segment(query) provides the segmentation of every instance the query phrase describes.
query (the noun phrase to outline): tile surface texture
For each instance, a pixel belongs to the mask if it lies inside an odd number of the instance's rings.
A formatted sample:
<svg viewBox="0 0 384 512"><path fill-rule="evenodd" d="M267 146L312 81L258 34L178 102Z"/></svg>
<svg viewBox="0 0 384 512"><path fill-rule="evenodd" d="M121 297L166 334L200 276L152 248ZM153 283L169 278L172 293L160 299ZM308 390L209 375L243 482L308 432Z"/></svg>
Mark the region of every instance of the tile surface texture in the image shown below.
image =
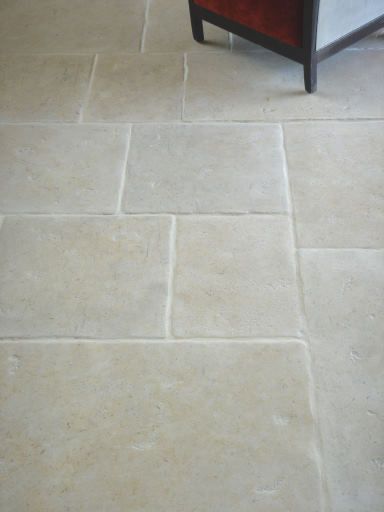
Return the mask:
<svg viewBox="0 0 384 512"><path fill-rule="evenodd" d="M136 54L132 55L101 55L99 58L89 104L85 114L85 121L112 121L119 122L142 121L174 121L180 119L182 102L183 56L176 54Z"/></svg>
<svg viewBox="0 0 384 512"><path fill-rule="evenodd" d="M287 156L296 215L299 244L303 247L362 247L379 248L384 247L384 122L348 123L310 123L291 124L285 127Z"/></svg>
<svg viewBox="0 0 384 512"><path fill-rule="evenodd" d="M8 512L52 510L63 512L71 508L80 512L93 510L163 512L176 511L231 512L235 509L244 512L296 511L317 512L318 475L313 456L313 423L309 405L305 346L294 342L281 344L223 343L142 344L87 343L79 344L62 343L2 345L1 402L5 418L2 448L6 473L2 494L2 504Z"/></svg>
<svg viewBox="0 0 384 512"><path fill-rule="evenodd" d="M292 244L288 221L283 217L272 217L241 216L235 217L180 218L178 222L177 237L177 260L175 272L174 329L176 336L187 337L203 337L270 336L274 335L285 336L298 335L300 326L298 300Z"/></svg>
<svg viewBox="0 0 384 512"><path fill-rule="evenodd" d="M0 232L0 336L27 337L49 336L52 332L59 336L113 337L136 336L163 336L167 286L169 237L170 220L164 217L152 218L62 217L53 218L35 217L10 217L5 220Z"/></svg>
<svg viewBox="0 0 384 512"><path fill-rule="evenodd" d="M319 65L318 93L305 94L301 66L204 22L205 44L198 44L192 38L187 0L1 0L0 5L0 453L0 510L13 512L384 512L383 378L384 299L384 35L375 34Z"/></svg>
<svg viewBox="0 0 384 512"><path fill-rule="evenodd" d="M0 55L0 122L57 121L77 121L86 94L92 63L92 57L81 55L35 55Z"/></svg>
<svg viewBox="0 0 384 512"><path fill-rule="evenodd" d="M247 212L286 212L286 187L283 163L283 148L281 132L277 126L264 126L241 125L237 126L203 125L180 125L176 126L160 125L143 125L134 127L128 164L124 209L131 212L173 212L184 213Z"/></svg>
<svg viewBox="0 0 384 512"><path fill-rule="evenodd" d="M309 96L303 89L303 71L300 65L271 52L260 51L247 53L229 52L199 54L195 53L188 54L188 66L189 72L187 86L185 120L235 120L239 121L258 120L305 119L341 118L384 118L384 94L378 84L384 83L384 52L369 51L364 53L351 51L345 52L321 63L319 69L319 92ZM360 73L363 65L366 73Z"/></svg>
<svg viewBox="0 0 384 512"><path fill-rule="evenodd" d="M121 128L78 126L9 126L0 126L0 142L2 149L0 156L0 212L9 213L29 212L34 213L113 213L116 209L116 203L125 163L125 157L128 140L129 130Z"/></svg>
<svg viewBox="0 0 384 512"><path fill-rule="evenodd" d="M144 48L146 52L166 52L205 51L216 50L229 47L229 37L227 32L216 27L208 23L204 23L205 39L203 44L195 42L191 36L188 1L162 0L151 0L149 4L148 22L146 31L145 44Z"/></svg>
<svg viewBox="0 0 384 512"><path fill-rule="evenodd" d="M301 255L305 295L305 304L308 315L311 344L315 357L315 378L320 408L320 417L324 435L325 463L332 502L332 510L344 512L365 510L375 512L382 510L384 495L383 459L384 449L383 426L384 400L383 369L384 365L383 346L384 322L384 251L303 251Z"/></svg>
<svg viewBox="0 0 384 512"><path fill-rule="evenodd" d="M65 0L5 0L0 3L0 45L3 51L11 52L32 53L68 53L118 51L139 51L145 11L145 0L83 0L72 2Z"/></svg>

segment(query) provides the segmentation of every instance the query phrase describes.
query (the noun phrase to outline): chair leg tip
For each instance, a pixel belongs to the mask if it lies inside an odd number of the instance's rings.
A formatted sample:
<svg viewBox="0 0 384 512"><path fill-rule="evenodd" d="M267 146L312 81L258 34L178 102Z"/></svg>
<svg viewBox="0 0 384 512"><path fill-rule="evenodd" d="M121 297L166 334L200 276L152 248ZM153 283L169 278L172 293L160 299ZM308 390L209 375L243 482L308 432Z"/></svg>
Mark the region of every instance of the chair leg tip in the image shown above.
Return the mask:
<svg viewBox="0 0 384 512"><path fill-rule="evenodd" d="M204 41L204 36L194 36L194 40L199 43L203 43Z"/></svg>
<svg viewBox="0 0 384 512"><path fill-rule="evenodd" d="M305 77L304 81L305 85L305 90L310 94L315 93L317 90L317 74L312 72L313 73L305 73Z"/></svg>
<svg viewBox="0 0 384 512"><path fill-rule="evenodd" d="M307 93L312 94L316 92L317 90L317 84L314 84L310 85L306 85L305 89Z"/></svg>

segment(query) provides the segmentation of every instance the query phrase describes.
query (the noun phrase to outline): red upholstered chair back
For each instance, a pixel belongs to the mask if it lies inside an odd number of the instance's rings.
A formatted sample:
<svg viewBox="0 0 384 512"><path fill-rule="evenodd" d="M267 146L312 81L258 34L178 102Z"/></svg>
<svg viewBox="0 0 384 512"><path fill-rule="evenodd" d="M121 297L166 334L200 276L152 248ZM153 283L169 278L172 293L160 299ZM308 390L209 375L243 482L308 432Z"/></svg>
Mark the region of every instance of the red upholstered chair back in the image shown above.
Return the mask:
<svg viewBox="0 0 384 512"><path fill-rule="evenodd" d="M302 47L303 35L303 8L304 0L194 0L196 4L213 12L231 20L239 23L264 34L275 38L285 43L298 47Z"/></svg>

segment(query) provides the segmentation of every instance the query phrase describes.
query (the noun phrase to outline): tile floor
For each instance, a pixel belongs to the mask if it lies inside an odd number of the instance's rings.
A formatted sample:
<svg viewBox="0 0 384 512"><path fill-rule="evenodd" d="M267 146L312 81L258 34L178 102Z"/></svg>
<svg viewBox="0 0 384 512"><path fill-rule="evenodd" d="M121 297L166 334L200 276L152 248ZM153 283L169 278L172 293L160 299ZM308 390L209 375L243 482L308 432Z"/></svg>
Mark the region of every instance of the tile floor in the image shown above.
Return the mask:
<svg viewBox="0 0 384 512"><path fill-rule="evenodd" d="M186 0L33 0L0 1L0 290L1 384L0 509L5 512L378 512L384 511L384 37L372 36L319 66L319 93L308 97L303 91L301 66L206 25L207 42L200 46L191 40Z"/></svg>

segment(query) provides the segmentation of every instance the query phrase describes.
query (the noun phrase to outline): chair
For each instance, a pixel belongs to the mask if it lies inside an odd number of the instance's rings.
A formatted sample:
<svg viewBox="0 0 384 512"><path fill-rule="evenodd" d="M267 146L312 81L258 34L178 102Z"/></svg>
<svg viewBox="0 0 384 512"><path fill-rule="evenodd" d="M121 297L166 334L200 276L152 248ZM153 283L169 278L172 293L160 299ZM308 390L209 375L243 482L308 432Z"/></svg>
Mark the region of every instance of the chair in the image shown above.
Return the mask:
<svg viewBox="0 0 384 512"><path fill-rule="evenodd" d="M306 92L313 93L317 88L317 67L318 63L384 26L384 0L213 0L189 0L192 30L194 39L199 42L204 42L203 20L218 26L232 33L256 43L304 65L304 79Z"/></svg>

